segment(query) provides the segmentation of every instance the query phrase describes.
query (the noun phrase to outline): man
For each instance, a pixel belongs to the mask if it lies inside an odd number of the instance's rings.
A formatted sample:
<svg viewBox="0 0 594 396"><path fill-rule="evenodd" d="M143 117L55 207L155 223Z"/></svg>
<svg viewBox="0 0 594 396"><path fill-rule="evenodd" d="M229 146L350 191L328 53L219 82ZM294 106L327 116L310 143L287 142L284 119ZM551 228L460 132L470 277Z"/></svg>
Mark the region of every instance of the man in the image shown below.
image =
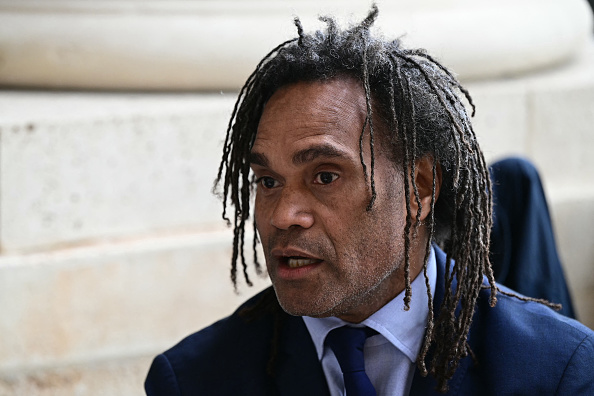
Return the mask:
<svg viewBox="0 0 594 396"><path fill-rule="evenodd" d="M226 140L217 182L223 186L224 205L229 198L234 207L235 234L231 278L236 283L239 259L247 282L244 242L246 222L250 215L251 193L255 190L254 223L261 241L272 286L246 303L236 313L191 336L155 359L144 385L148 395L392 395L445 393L454 394L594 394L594 335L591 330L495 283L488 258L491 205L489 174L458 91L471 98L447 70L422 51L403 49L398 42L373 37L368 30L378 14L376 7L360 25L341 31L331 18L321 18L328 24L326 31L306 35L297 19L298 38L281 44L262 60L241 91Z"/></svg>

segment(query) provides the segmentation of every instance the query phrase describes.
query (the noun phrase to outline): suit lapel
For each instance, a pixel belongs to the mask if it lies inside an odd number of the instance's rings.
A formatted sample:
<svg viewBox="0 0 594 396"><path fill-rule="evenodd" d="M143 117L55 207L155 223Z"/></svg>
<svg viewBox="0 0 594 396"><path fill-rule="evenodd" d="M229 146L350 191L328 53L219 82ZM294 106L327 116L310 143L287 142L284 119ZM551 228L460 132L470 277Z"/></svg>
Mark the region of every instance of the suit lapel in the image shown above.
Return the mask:
<svg viewBox="0 0 594 396"><path fill-rule="evenodd" d="M280 338L279 356L276 379L276 384L280 395L285 396L321 395L319 396L329 395L329 391L322 368L317 356L313 342L302 318L287 315Z"/></svg>
<svg viewBox="0 0 594 396"><path fill-rule="evenodd" d="M437 271L437 276L436 289L434 293L434 317L437 317L442 303L445 290L446 254L434 244L434 249L436 257ZM416 368L410 393L411 396L442 395L444 394L436 392L437 383L435 379L430 375L423 377L418 368ZM472 361L468 356L460 361L458 368L449 383L449 389L446 395L455 395L459 393L460 384L463 380L468 368ZM426 358L426 362L430 362L432 357L431 348ZM456 286L456 279L454 279L452 287Z"/></svg>

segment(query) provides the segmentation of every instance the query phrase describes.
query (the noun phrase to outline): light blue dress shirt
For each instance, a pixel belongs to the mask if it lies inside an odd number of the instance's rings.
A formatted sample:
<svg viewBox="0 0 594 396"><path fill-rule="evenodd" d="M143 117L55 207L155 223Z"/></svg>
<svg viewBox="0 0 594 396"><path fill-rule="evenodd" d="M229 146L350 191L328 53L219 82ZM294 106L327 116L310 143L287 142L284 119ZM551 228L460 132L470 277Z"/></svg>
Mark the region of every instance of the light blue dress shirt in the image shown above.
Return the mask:
<svg viewBox="0 0 594 396"><path fill-rule="evenodd" d="M378 396L395 396L408 395L415 370L415 363L423 342L429 309L428 299L423 272L411 283L412 295L409 312L404 310L404 291L357 326L368 326L380 334L368 338L364 346L364 353L366 372L376 390ZM335 317L319 318L303 317L314 344L332 396L344 396L345 392L341 369L331 349L324 346L324 340L329 331L349 323ZM434 251L432 247L427 269L432 295L435 289L437 273Z"/></svg>

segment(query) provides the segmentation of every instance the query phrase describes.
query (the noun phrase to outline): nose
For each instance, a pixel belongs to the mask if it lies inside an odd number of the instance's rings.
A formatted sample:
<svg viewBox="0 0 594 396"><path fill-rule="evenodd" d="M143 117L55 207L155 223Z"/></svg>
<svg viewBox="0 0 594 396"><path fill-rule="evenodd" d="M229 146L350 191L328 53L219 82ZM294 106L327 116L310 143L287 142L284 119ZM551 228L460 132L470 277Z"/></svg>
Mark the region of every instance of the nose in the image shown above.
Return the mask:
<svg viewBox="0 0 594 396"><path fill-rule="evenodd" d="M305 228L310 228L314 222L314 218L309 204L309 200L306 192L291 188L285 187L281 192L277 201L275 202L270 221L273 226L279 229L286 230L293 226Z"/></svg>

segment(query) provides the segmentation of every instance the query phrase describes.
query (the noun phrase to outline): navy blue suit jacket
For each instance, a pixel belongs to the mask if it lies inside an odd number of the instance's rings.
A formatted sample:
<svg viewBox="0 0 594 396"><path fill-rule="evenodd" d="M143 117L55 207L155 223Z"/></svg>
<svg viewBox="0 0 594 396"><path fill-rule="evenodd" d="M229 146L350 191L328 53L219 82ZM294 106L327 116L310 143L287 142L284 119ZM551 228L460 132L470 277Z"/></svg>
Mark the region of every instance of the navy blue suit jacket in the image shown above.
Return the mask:
<svg viewBox="0 0 594 396"><path fill-rule="evenodd" d="M470 357L464 358L449 385L448 395L594 395L594 332L576 321L565 317L538 303L526 302L500 294L495 309L489 306L489 289L481 290L468 340L479 364L474 364ZM265 314L250 322L238 313L241 308L232 315L186 338L171 349L155 358L145 382L145 390L149 396L206 395L328 395L329 391L313 344L302 318L284 314L284 324L279 335L277 358L274 365L275 374L272 378L266 371L273 338L273 315ZM422 377L417 369L410 395L437 395L433 377ZM445 254L437 249L438 275L434 306L439 307L444 291ZM245 303L242 307L253 305L260 295Z"/></svg>

